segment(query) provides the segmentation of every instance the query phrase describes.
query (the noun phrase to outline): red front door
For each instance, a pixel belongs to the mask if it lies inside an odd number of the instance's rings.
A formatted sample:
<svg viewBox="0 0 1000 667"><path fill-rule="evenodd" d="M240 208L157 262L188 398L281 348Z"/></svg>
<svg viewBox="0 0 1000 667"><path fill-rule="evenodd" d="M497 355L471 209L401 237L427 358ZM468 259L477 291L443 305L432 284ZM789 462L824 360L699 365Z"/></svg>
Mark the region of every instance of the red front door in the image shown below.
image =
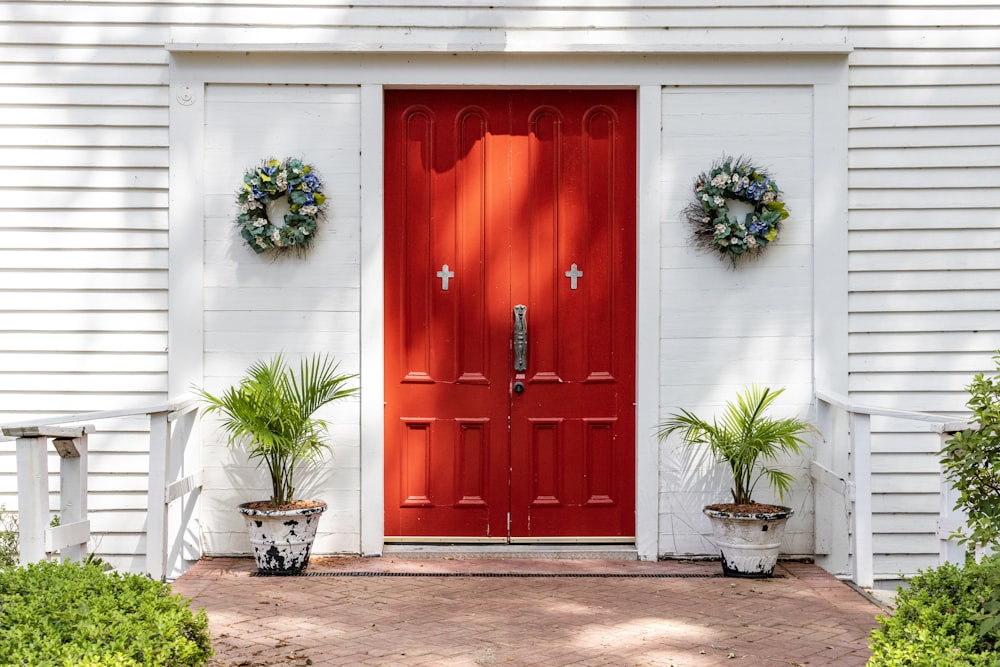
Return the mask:
<svg viewBox="0 0 1000 667"><path fill-rule="evenodd" d="M387 91L385 124L385 532L387 539L413 537L542 541L558 537L627 538L634 535L635 202L635 95L629 91Z"/></svg>

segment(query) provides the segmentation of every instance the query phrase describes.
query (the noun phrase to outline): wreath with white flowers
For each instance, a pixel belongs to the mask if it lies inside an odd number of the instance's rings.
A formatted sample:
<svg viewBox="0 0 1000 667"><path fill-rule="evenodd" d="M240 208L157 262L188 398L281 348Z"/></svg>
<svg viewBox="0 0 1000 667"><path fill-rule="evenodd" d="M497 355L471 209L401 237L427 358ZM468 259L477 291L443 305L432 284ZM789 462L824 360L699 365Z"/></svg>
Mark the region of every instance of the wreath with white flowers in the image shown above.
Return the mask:
<svg viewBox="0 0 1000 667"><path fill-rule="evenodd" d="M239 213L236 220L241 236L256 253L260 254L272 249L282 251L293 248L304 249L308 247L315 233L327 200L321 191L322 184L314 168L298 159L288 158L283 161L271 158L260 166L245 173L242 186L237 194ZM269 218L268 205L278 201L287 196L287 213L275 220Z"/></svg>
<svg viewBox="0 0 1000 667"><path fill-rule="evenodd" d="M693 228L695 243L705 249L714 251L731 260L734 266L742 258L756 256L769 244L777 239L781 222L790 215L781 199L781 191L767 172L756 166L746 157L735 158L724 157L712 165L711 171L698 175L694 188L696 199L684 209L683 214ZM741 218L729 211L729 201L746 202L753 210Z"/></svg>

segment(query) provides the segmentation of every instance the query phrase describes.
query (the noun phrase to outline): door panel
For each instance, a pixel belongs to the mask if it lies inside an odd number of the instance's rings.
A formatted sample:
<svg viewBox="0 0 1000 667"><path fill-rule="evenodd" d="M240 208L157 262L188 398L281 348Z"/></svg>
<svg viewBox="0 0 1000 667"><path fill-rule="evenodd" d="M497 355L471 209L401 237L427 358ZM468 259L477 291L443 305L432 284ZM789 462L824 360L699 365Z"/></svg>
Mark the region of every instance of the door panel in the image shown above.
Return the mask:
<svg viewBox="0 0 1000 667"><path fill-rule="evenodd" d="M447 537L500 540L632 536L634 529L635 101L632 91L387 91L386 96L385 254L386 264L386 537ZM515 372L512 345L514 305L526 306L527 370ZM523 383L524 393L512 392L514 382Z"/></svg>

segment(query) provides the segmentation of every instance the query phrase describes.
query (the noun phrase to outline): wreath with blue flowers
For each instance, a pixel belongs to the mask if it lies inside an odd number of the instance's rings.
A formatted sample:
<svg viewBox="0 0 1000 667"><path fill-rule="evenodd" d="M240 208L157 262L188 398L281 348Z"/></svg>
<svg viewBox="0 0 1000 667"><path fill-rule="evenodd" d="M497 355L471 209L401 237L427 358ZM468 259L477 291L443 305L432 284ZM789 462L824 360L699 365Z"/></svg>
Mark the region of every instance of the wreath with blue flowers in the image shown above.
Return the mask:
<svg viewBox="0 0 1000 667"><path fill-rule="evenodd" d="M724 157L696 178L694 189L696 200L685 208L683 214L693 228L695 244L729 259L734 266L739 260L756 256L777 239L781 224L789 215L781 196L781 191L769 174L746 157L735 158ZM741 201L750 205L753 210L742 217L730 212L729 201Z"/></svg>
<svg viewBox="0 0 1000 667"><path fill-rule="evenodd" d="M310 245L324 211L326 198L321 191L322 183L314 168L298 159L288 158L282 161L271 158L258 167L245 173L242 186L236 195L239 212L236 220L241 236L254 251L259 254L272 250L285 251L293 248L304 249ZM287 196L288 210L279 221L269 219L267 205Z"/></svg>

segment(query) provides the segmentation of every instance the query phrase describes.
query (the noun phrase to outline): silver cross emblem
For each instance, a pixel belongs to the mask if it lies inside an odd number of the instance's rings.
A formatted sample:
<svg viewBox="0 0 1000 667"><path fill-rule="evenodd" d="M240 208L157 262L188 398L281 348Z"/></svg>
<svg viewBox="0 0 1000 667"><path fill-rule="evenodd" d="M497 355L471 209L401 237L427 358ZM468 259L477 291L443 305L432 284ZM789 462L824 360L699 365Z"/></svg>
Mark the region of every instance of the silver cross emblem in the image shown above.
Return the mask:
<svg viewBox="0 0 1000 667"><path fill-rule="evenodd" d="M442 283L441 287L443 291L447 291L449 287L449 280L455 277L455 273L449 270L449 264L443 264L441 270L436 273L436 276L441 279Z"/></svg>
<svg viewBox="0 0 1000 667"><path fill-rule="evenodd" d="M570 270L565 272L565 276L570 279L570 287L572 290L576 290L578 286L578 278L583 277L583 272L578 269L576 263L573 263Z"/></svg>

